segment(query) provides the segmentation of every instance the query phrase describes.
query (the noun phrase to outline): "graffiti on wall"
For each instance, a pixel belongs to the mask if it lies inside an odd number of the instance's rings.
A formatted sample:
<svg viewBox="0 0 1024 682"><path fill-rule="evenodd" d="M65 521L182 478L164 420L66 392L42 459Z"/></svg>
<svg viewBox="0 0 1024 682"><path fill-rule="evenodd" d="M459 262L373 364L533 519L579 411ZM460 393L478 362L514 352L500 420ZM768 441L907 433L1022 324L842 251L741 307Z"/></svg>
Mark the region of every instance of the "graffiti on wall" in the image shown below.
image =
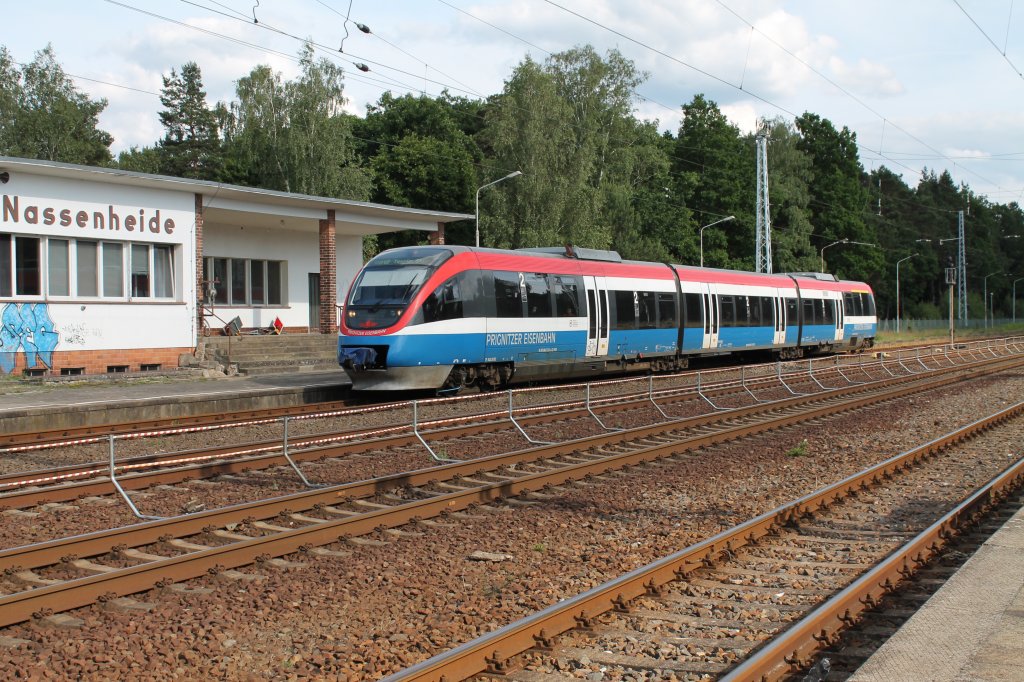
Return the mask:
<svg viewBox="0 0 1024 682"><path fill-rule="evenodd" d="M40 362L48 367L52 367L52 355L59 341L59 337L49 313L49 305L41 303L10 303L5 306L0 314L0 372L8 374L14 370L18 354L23 354L27 368L34 367Z"/></svg>

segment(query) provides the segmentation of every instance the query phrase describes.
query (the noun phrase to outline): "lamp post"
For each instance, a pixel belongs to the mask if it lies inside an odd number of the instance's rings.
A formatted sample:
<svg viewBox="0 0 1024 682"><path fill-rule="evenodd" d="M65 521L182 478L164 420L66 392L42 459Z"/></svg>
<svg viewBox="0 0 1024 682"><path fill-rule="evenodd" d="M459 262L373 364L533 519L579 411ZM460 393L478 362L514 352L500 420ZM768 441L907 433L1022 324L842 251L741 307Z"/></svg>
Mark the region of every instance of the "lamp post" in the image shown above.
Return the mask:
<svg viewBox="0 0 1024 682"><path fill-rule="evenodd" d="M726 217L706 225L699 228L700 246L700 267L704 267L703 250L703 232L706 228L725 222L730 221L735 219L736 216L730 215Z"/></svg>
<svg viewBox="0 0 1024 682"><path fill-rule="evenodd" d="M1016 282L1024 280L1024 278L1019 278L1012 281L1012 320L1015 324L1016 320L1016 316L1015 312L1016 308L1016 296L1015 292Z"/></svg>
<svg viewBox="0 0 1024 682"><path fill-rule="evenodd" d="M848 237L831 243L825 246L820 250L821 254L821 271L823 274L825 270L824 263L824 252L826 249L839 244L853 244L873 247L877 246L875 244L849 240Z"/></svg>
<svg viewBox="0 0 1024 682"><path fill-rule="evenodd" d="M906 257L898 260L896 264L896 334L900 332L901 319L900 306L901 308L900 299L900 291L899 268L900 264L918 255L918 253L914 253Z"/></svg>
<svg viewBox="0 0 1024 682"><path fill-rule="evenodd" d="M983 277L983 297L984 319L984 325L987 330L989 325L988 323L989 317L987 304L989 300L987 289L987 280L989 277L998 275L1003 273L1001 271L997 271Z"/></svg>
<svg viewBox="0 0 1024 682"><path fill-rule="evenodd" d="M479 216L479 198L481 190L482 190L506 180L522 175L522 172L517 170L499 179L479 187L476 191L475 212L475 232L476 236L475 243L476 247L480 247Z"/></svg>

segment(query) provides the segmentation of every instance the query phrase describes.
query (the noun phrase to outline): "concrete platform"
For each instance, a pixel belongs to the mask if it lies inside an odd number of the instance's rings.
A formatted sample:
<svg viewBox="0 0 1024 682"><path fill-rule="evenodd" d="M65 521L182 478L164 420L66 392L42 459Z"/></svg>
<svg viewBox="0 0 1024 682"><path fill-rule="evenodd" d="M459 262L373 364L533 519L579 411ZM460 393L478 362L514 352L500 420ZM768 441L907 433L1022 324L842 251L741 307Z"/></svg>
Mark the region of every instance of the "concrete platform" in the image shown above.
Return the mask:
<svg viewBox="0 0 1024 682"><path fill-rule="evenodd" d="M850 678L851 682L889 682L922 681L933 682L1024 681L1024 508L1004 524L919 611Z"/></svg>
<svg viewBox="0 0 1024 682"><path fill-rule="evenodd" d="M140 377L53 383L0 382L0 432L8 433L76 427L152 419L172 418L216 412L300 405L344 398L351 384L344 370L339 369L327 371L206 379L199 375Z"/></svg>

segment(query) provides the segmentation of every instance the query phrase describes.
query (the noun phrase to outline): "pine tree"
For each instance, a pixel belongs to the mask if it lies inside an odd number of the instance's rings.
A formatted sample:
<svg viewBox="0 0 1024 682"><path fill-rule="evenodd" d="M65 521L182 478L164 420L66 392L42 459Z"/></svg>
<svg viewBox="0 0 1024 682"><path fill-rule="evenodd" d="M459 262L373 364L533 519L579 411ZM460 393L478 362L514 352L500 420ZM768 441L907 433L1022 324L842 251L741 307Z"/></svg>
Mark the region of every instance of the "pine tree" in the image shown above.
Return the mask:
<svg viewBox="0 0 1024 682"><path fill-rule="evenodd" d="M160 171L167 175L200 179L217 179L223 164L223 153L214 112L207 107L200 69L195 62L188 62L182 66L180 74L172 68L171 75L163 78L163 88L160 99L165 109L158 114L166 132L159 145L160 161Z"/></svg>

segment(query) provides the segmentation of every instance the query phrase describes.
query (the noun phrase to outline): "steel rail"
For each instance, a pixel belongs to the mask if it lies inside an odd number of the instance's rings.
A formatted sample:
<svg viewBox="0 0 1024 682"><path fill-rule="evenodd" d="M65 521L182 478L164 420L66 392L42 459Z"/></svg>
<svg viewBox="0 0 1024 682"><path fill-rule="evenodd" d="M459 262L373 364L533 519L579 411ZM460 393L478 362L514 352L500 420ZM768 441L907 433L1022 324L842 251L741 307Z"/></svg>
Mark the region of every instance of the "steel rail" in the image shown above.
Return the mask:
<svg viewBox="0 0 1024 682"><path fill-rule="evenodd" d="M183 477L206 477L285 465L284 456L276 453L282 447L279 440L268 440L242 445L126 458L118 462L119 480L126 489L137 490L153 485L180 482ZM48 502L65 501L82 496L111 494L113 486L108 480L82 480L107 476L110 466L101 461L34 471L0 475L0 506L22 508ZM292 455L298 462L344 454L347 446L341 445L342 450L328 453L317 445L360 440L364 445L355 449L395 447L417 443L416 434L409 432L381 438L379 434L409 431L409 426L400 425L293 438L290 444ZM519 408L519 412L541 411L540 415L516 417L523 425L530 426L587 416L587 407L575 407L580 401L563 401L552 404ZM508 411L497 410L491 413L433 420L424 424L428 428L461 420L473 422L464 429L466 435L489 433L507 429ZM602 399L603 404L592 408L603 414L639 406L650 402L650 393ZM714 396L737 394L756 382L755 388L772 387L775 381L771 376L742 381L725 381L712 386ZM656 396L666 403L679 403L693 399L692 386L673 389L662 389ZM426 434L431 441L460 436L456 429L432 431ZM176 467L170 471L135 474L130 472L159 467ZM308 448L303 454L294 451Z"/></svg>
<svg viewBox="0 0 1024 682"><path fill-rule="evenodd" d="M854 582L795 624L721 679L725 682L756 681L769 682L786 678L810 667L810 658L820 650L837 642L842 631L861 620L866 612L878 605L885 595L898 589L900 583L906 580L926 564L952 539L1014 490L1024 484L1024 459L1017 461L937 521Z"/></svg>
<svg viewBox="0 0 1024 682"><path fill-rule="evenodd" d="M207 427L229 427L255 421L273 421L285 416L300 416L353 408L353 401L329 401L320 403L287 407L238 410L228 413L210 413L128 422L70 427L41 431L0 433L0 449L35 444L42 444L79 439L96 438L101 439L109 435L128 436L141 432L147 434L164 431L177 431Z"/></svg>
<svg viewBox="0 0 1024 682"><path fill-rule="evenodd" d="M76 439L101 439L112 434L121 437L165 431L177 431L213 427L230 427L242 423L267 420L272 421L284 416L307 416L347 409L363 403L358 400L343 400L284 407L240 410L229 413L208 413L129 422L89 425L56 429L45 431L0 433L0 449L36 444L45 444ZM875 347L875 351L890 348L905 350L919 349L926 350L942 347L947 344L922 345L886 344ZM1020 337L994 337L988 341L999 339L1006 345L1019 342ZM986 342L981 340L971 340L968 345ZM385 406L402 404L398 402L380 404ZM833 357L849 357L851 354L840 354Z"/></svg>
<svg viewBox="0 0 1024 682"><path fill-rule="evenodd" d="M124 490L141 490L155 485L174 484L193 478L204 478L287 465L277 441L265 441L240 448L219 448L124 460L118 467L118 483ZM60 475L73 482L47 486L39 485L53 477L52 471L37 472L19 481L29 487L0 493L0 507L20 509L47 503L72 501L81 497L109 495L116 491L108 476L109 465L100 463L60 468ZM407 431L407 426L300 438L292 442L291 457L298 462L343 456L355 452L417 444L416 434L410 432L364 440L366 436L378 435L382 432ZM828 395L843 395L872 390L883 382L913 381L926 373L853 384L825 392L802 395L778 401L758 403L766 410L776 406L816 400ZM467 426L433 431L426 435L432 441L506 430L507 419L485 422L474 421ZM526 426L586 416L587 408L560 410L542 405L543 414L520 418ZM930 375L968 370L1005 362L1013 364L1013 355L977 362L972 365L936 368ZM646 404L650 399L638 397L627 402L606 403L598 409L607 412ZM683 392L661 398L666 402L684 402L693 398L693 393ZM474 420L480 415L431 422L435 424ZM730 408L706 416L730 414L735 409L757 409L757 405L744 408ZM124 473L159 466L170 468L134 473ZM720 390L727 391L744 387L730 385ZM773 384L771 377L765 377L766 383ZM73 479L88 476L86 481ZM506 415L505 410L493 413Z"/></svg>
<svg viewBox="0 0 1024 682"><path fill-rule="evenodd" d="M579 453L568 462L550 462L553 457L626 440L637 440L678 429L685 420L596 436L586 439L388 477L396 485L424 486L443 477L483 477L482 466L497 470L509 464L543 460L557 468L485 484L469 483L474 487L335 520L322 520L307 526L244 539L233 535L235 542L55 584L0 597L0 627L53 611L65 610L90 604L110 594L121 596L303 550L381 529L393 528L427 517L468 509L474 505L541 490L545 486L558 485L751 435L889 400L960 381L961 377L942 377L854 398L844 402L830 394L818 402L825 403L805 412L794 413L789 409L772 410L782 413L759 422L727 427L723 430L579 462ZM251 520L255 509L265 518L279 514L291 514L300 499L307 508L319 504L344 503L360 493L370 495L387 489L379 479L190 515L12 549L0 553L0 571L12 572L72 559L156 543L167 538L210 532L219 526ZM742 410L734 410L728 414L735 420ZM747 409L752 417L756 408Z"/></svg>
<svg viewBox="0 0 1024 682"><path fill-rule="evenodd" d="M631 601L645 594L655 594L667 583L686 578L693 570L711 565L793 521L871 486L953 445L1024 413L1024 402L1011 407L905 452L792 502L788 503L708 539L607 582L575 597L563 600L532 615L385 678L383 682L462 680L481 673L500 674L509 670L511 658L538 645L550 647L553 638L576 627L587 627L597 616L614 609L627 608ZM806 663L803 647L811 645L801 636L799 645L790 641L761 665L734 679L759 679L763 668L779 669L778 656ZM910 549L900 555L895 572L932 554L939 530L926 541L914 540ZM804 629L812 641L824 628L826 640L844 622L845 612L824 617L831 624L826 628L816 622ZM1024 473L1024 460L1020 460L994 481L1004 488L1011 479L1020 482ZM867 605L853 611L857 598L846 594L845 589L840 603L858 615ZM889 588L884 582L880 585L864 582L872 595ZM983 489L970 499L985 498ZM938 524L948 534L953 526ZM958 520L964 513L955 511L950 513Z"/></svg>

